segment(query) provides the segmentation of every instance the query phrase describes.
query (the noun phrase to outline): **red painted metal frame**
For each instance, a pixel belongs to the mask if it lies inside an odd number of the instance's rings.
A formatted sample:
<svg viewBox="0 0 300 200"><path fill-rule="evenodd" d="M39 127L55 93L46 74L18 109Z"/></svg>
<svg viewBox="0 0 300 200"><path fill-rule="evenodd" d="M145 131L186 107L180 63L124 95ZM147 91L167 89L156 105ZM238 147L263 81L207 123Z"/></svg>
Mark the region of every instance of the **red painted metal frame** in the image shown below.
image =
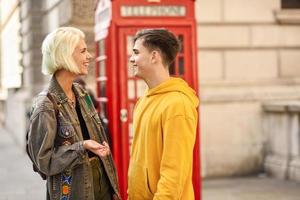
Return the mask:
<svg viewBox="0 0 300 200"><path fill-rule="evenodd" d="M119 183L124 187L124 191L126 187L127 189L127 176L129 160L129 142L128 125L128 121L123 122L119 120L119 135L121 132L122 136L119 140L121 143L122 147L122 151L120 155L122 156L122 181L124 181ZM126 72L124 71L127 70L124 66L127 66L126 63L122 62L124 57L127 58L127 52L119 51L127 49L125 45L126 41L121 39L120 34L119 28L118 27L117 34L117 39L119 42L119 46L118 44L119 49L117 53L119 53L118 57L119 65L118 63L119 71L118 69L119 85L119 89L121 97L127 97L127 80L125 76ZM120 98L119 101L120 109L127 109L127 98ZM123 199L127 198L127 194L123 193Z"/></svg>
<svg viewBox="0 0 300 200"><path fill-rule="evenodd" d="M106 74L108 78L107 83L107 94L108 100L107 107L109 115L109 125L112 141L112 149L118 173L120 184L121 193L124 199L126 199L127 181L127 169L129 156L128 145L128 136L120 136L122 128L127 127L126 123L120 123L120 110L125 104L121 105L120 100L124 95L123 92L126 92L125 96L127 96L127 91L122 91L119 85L120 83L124 84L124 80L120 80L121 76L120 62L120 58L128 55L124 51L122 56L120 54L119 48L124 49L125 41L120 43L119 32L122 28L155 27L185 27L191 31L191 57L192 73L188 76L193 78L190 83L193 88L198 92L197 50L196 27L194 12L194 0L162 0L163 5L182 5L186 6L186 11L187 15L184 17L163 17L163 21L161 18L149 17L121 17L119 13L120 7L122 5L162 5L162 3L150 3L145 0L112 0L112 20L108 36L105 40L106 52L108 58L106 61ZM200 137L199 124L198 127L198 131L194 151L193 182L195 193L195 200L201 200L200 153ZM98 61L96 64L96 74L99 74ZM99 98L99 90L97 87L97 95ZM96 48L96 55L98 55L98 48Z"/></svg>
<svg viewBox="0 0 300 200"><path fill-rule="evenodd" d="M193 167L193 184L195 192L195 200L201 200L202 198L202 184L201 167L200 150L201 150L200 146L201 142L200 137L200 122L201 124L200 115L200 106L199 104L198 111L199 111L198 118L199 116L198 123L197 132L195 144L194 148L194 152L193 156L194 160ZM193 82L193 87L197 94L198 97L199 95L199 90L198 75L197 58L198 60L197 47L197 33L196 28L197 30L197 25L195 20L193 20L192 23L191 30L193 37L191 37L191 41L192 47L191 45L192 51L192 58L193 74L192 72L193 78L192 77Z"/></svg>

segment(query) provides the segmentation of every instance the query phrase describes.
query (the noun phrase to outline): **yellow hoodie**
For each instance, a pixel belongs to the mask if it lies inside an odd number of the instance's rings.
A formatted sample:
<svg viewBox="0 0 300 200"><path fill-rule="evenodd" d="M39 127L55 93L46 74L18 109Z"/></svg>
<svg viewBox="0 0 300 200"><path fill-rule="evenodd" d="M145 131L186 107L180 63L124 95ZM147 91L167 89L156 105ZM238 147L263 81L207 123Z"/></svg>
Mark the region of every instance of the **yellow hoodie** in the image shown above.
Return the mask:
<svg viewBox="0 0 300 200"><path fill-rule="evenodd" d="M196 135L196 130L198 118L197 109L199 102L193 89L188 86L186 82L178 78L172 78L149 90L137 103L135 108L133 125L134 129L134 137L131 152L131 156L128 174L128 195L129 200L172 200L194 200L194 194L192 180L193 151Z"/></svg>

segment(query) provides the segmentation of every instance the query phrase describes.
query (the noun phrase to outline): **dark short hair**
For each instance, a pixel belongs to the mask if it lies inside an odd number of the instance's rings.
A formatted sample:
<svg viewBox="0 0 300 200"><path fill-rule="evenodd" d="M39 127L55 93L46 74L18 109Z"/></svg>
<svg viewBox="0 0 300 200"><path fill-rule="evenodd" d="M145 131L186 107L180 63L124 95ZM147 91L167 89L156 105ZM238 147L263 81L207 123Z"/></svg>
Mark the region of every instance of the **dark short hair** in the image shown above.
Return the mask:
<svg viewBox="0 0 300 200"><path fill-rule="evenodd" d="M145 29L138 31L133 39L134 43L139 39L143 39L143 44L147 49L151 51L154 50L159 50L162 54L164 64L168 66L174 61L177 54L180 50L181 46L180 42L174 34L166 29L161 28L159 29Z"/></svg>

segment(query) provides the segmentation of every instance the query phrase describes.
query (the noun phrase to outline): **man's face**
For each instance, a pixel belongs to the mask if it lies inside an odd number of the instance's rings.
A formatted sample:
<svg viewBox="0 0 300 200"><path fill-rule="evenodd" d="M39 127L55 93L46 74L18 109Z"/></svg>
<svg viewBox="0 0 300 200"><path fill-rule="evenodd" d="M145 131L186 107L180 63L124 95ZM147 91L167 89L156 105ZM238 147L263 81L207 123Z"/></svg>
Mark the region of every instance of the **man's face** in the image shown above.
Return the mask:
<svg viewBox="0 0 300 200"><path fill-rule="evenodd" d="M73 54L72 54L74 61L79 69L79 75L86 75L88 74L88 70L89 62L91 58L91 56L87 49L87 46L84 40L82 39L81 39L78 44L74 50Z"/></svg>
<svg viewBox="0 0 300 200"><path fill-rule="evenodd" d="M137 39L135 43L133 48L133 52L130 58L130 62L131 62L134 75L137 77L144 79L148 76L147 75L151 74L151 70L153 70L151 66L151 53L143 44L143 39Z"/></svg>

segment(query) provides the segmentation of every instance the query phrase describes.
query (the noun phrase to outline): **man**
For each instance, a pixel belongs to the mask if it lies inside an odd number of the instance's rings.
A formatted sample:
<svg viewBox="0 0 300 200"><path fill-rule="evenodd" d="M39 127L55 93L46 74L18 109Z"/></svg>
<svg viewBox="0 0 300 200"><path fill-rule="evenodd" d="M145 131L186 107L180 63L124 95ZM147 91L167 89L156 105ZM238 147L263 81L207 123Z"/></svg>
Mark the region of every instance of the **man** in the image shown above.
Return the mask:
<svg viewBox="0 0 300 200"><path fill-rule="evenodd" d="M176 37L172 33L165 29L146 29L137 33L134 39L133 53L130 59L133 67L135 76L144 80L150 89L140 98L135 107L133 124L134 130L134 134L128 176L128 192L129 200L168 200L166 199L194 200L194 195L192 180L193 152L196 135L197 120L197 107L199 102L194 90L189 87L186 82L178 78L171 78L168 69L170 65L174 60L180 48L180 44Z"/></svg>

